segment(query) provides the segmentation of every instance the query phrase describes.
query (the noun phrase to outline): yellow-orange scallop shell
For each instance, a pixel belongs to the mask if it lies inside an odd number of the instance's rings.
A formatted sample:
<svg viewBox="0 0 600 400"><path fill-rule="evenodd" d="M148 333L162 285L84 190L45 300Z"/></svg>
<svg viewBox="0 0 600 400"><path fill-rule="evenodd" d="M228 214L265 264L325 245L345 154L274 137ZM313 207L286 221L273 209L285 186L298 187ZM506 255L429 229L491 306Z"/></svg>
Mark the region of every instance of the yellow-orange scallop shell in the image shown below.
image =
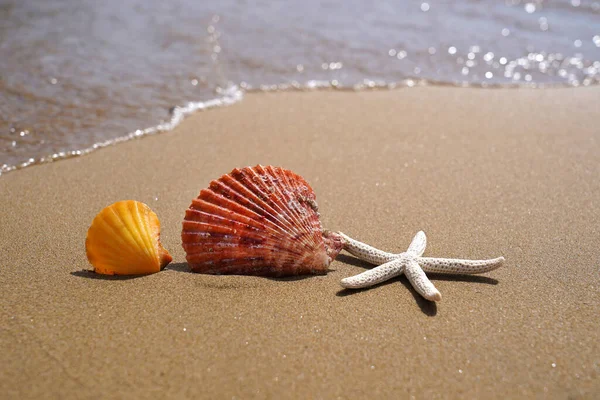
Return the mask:
<svg viewBox="0 0 600 400"><path fill-rule="evenodd" d="M173 260L166 249L160 244L160 223L156 214L144 203L132 200L117 202L103 209L94 219L88 231L86 241L86 252L88 260L94 267L95 272L108 275L133 275L148 274L158 272Z"/></svg>

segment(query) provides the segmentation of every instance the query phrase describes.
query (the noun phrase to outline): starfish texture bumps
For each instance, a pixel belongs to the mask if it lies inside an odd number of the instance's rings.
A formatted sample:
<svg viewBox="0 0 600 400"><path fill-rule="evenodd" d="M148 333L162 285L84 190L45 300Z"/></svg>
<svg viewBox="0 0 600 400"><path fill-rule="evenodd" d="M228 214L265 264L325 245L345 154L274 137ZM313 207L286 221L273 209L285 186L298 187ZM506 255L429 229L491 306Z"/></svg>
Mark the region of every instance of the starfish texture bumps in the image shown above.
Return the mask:
<svg viewBox="0 0 600 400"><path fill-rule="evenodd" d="M426 234L420 230L415 236L406 252L396 254L385 252L355 240L339 232L345 241L344 249L358 258L378 266L352 277L342 279L341 286L345 288L356 289L370 287L400 275L404 273L417 292L429 301L441 301L441 295L424 272L455 274L476 274L488 272L498 268L504 263L504 257L486 260L469 260L422 257L426 246Z"/></svg>

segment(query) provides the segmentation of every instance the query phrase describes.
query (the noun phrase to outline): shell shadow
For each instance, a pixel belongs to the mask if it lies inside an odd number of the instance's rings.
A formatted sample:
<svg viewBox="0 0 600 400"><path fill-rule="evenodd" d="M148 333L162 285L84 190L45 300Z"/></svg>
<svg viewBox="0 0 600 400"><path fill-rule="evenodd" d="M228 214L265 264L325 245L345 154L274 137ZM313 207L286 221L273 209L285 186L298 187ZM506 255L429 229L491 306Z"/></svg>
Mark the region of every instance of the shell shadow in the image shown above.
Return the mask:
<svg viewBox="0 0 600 400"><path fill-rule="evenodd" d="M193 273L190 268L187 262L181 262L179 263L171 263L167 265L164 269L165 270L171 270L179 272L189 273Z"/></svg>
<svg viewBox="0 0 600 400"><path fill-rule="evenodd" d="M372 268L372 265L357 258L346 254L343 254L339 253L335 260L338 261L355 266L362 267L366 269L368 269Z"/></svg>
<svg viewBox="0 0 600 400"><path fill-rule="evenodd" d="M194 274L199 275L199 273L193 272L190 268L187 262L180 263L172 263L166 266L164 270L171 270L179 272ZM311 277L315 275L304 275L300 276L278 277L265 277L257 276L259 277L275 281L298 281L306 279ZM214 276L237 276L235 275L230 275L225 274L221 275L211 275ZM242 275L236 275L239 276L244 276Z"/></svg>
<svg viewBox="0 0 600 400"><path fill-rule="evenodd" d="M75 271L69 273L74 276L90 279L102 280L117 281L121 281L135 279L145 277L151 274L137 275L106 275L97 273L92 270L81 269L83 270Z"/></svg>
<svg viewBox="0 0 600 400"><path fill-rule="evenodd" d="M317 275L300 275L298 276L278 277L264 277L267 279L274 281L284 282L289 281L301 281L312 277L319 276Z"/></svg>

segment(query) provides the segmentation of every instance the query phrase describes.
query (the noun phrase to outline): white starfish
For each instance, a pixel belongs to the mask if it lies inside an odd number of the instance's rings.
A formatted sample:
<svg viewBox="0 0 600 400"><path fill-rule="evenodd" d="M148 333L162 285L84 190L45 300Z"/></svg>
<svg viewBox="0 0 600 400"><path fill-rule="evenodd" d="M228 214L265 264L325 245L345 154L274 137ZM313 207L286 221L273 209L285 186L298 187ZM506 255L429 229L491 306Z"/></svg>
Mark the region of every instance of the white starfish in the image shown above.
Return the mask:
<svg viewBox="0 0 600 400"><path fill-rule="evenodd" d="M357 289L375 285L404 273L417 292L427 299L433 301L441 301L440 293L426 276L425 272L456 274L475 274L484 273L499 268L503 263L504 257L486 260L469 260L421 257L426 247L426 234L420 230L415 236L406 252L395 254L385 252L355 240L340 232L339 233L345 240L344 249L360 259L379 266L352 277L342 279L341 286L345 288Z"/></svg>

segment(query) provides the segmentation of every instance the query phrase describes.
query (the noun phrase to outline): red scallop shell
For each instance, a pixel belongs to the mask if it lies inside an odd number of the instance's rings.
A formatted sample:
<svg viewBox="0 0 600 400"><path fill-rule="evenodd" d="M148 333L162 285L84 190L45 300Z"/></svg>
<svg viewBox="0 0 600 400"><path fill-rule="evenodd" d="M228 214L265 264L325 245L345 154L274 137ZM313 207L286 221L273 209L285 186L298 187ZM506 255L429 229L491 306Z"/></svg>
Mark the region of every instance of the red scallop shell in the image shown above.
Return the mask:
<svg viewBox="0 0 600 400"><path fill-rule="evenodd" d="M207 189L203 189L187 211L183 223L182 242L188 264L194 272L213 274L229 274L275 276L283 276L327 273L329 265L343 247L343 239L333 232L323 231L319 217L315 194L309 184L300 176L284 168L258 165L234 170L211 183Z"/></svg>

